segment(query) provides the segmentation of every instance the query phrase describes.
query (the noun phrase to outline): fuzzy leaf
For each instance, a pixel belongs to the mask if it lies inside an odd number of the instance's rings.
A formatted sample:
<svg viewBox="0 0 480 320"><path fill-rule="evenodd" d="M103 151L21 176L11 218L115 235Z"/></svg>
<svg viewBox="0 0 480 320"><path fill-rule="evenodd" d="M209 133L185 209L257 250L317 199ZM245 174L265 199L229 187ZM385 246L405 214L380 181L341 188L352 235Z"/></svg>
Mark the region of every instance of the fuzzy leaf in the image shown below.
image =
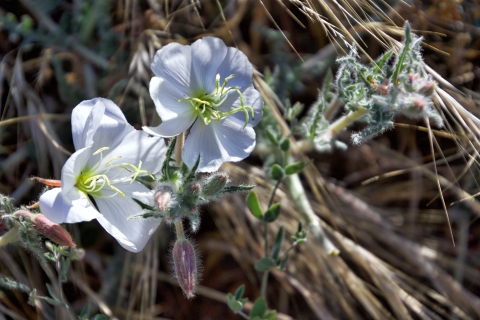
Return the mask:
<svg viewBox="0 0 480 320"><path fill-rule="evenodd" d="M282 180L285 176L285 172L283 168L279 165L278 164L274 164L271 169L271 175L274 180L278 181Z"/></svg>
<svg viewBox="0 0 480 320"><path fill-rule="evenodd" d="M301 172L305 166L305 163L301 161L286 166L285 169L285 173L288 175L297 174Z"/></svg>

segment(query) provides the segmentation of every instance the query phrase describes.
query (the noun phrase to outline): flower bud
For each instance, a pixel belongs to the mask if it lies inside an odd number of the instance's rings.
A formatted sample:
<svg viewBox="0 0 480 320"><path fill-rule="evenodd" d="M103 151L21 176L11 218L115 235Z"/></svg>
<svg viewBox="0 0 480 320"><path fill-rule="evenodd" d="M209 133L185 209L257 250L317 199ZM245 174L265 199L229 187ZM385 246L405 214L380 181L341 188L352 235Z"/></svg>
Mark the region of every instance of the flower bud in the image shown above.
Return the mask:
<svg viewBox="0 0 480 320"><path fill-rule="evenodd" d="M199 194L201 189L201 185L198 183L193 183L185 187L185 193L189 194L190 195L197 195Z"/></svg>
<svg viewBox="0 0 480 320"><path fill-rule="evenodd" d="M190 240L184 238L176 241L172 253L175 276L179 284L187 298L190 299L194 297L198 279L199 267L195 249Z"/></svg>
<svg viewBox="0 0 480 320"><path fill-rule="evenodd" d="M217 194L221 191L222 191L228 181L228 175L225 173L217 173L212 175L206 179L203 185L202 190L203 195L210 196L216 195Z"/></svg>
<svg viewBox="0 0 480 320"><path fill-rule="evenodd" d="M418 93L420 93L426 96L430 96L434 93L436 86L436 85L435 81L427 81L419 88Z"/></svg>
<svg viewBox="0 0 480 320"><path fill-rule="evenodd" d="M172 202L172 194L173 190L170 186L166 185L162 185L158 187L157 186L156 192L154 198L156 203L159 210L164 212L168 210L171 206Z"/></svg>
<svg viewBox="0 0 480 320"><path fill-rule="evenodd" d="M33 214L29 217L33 223L33 227L40 233L53 241L58 244L63 246L76 247L76 246L67 230L58 224L54 223L49 220L42 214L38 214L34 215Z"/></svg>

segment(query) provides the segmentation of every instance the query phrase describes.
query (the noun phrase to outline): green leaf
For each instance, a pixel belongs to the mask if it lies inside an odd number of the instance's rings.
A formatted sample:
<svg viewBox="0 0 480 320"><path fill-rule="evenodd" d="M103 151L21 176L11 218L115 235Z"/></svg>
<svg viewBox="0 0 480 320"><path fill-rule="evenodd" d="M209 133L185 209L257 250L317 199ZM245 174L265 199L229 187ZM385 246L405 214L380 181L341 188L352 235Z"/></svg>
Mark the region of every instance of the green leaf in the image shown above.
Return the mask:
<svg viewBox="0 0 480 320"><path fill-rule="evenodd" d="M174 137L170 142L169 146L166 152L166 156L164 162L163 162L161 171L162 173L162 181L167 181L169 180L170 162L172 160L171 157L173 153L177 138L178 137Z"/></svg>
<svg viewBox="0 0 480 320"><path fill-rule="evenodd" d="M263 212L262 212L258 198L255 192L253 191L247 195L247 205L252 214L258 219L261 220L263 219Z"/></svg>
<svg viewBox="0 0 480 320"><path fill-rule="evenodd" d="M66 308L68 308L68 307L64 302L57 300L52 299L47 297L43 298L50 304L56 306L54 305L58 306L62 306Z"/></svg>
<svg viewBox="0 0 480 320"><path fill-rule="evenodd" d="M285 172L283 168L279 165L278 164L274 164L271 168L271 175L273 179L278 181L282 180L285 176Z"/></svg>
<svg viewBox="0 0 480 320"><path fill-rule="evenodd" d="M245 285L242 285L236 290L235 295L236 300L240 300L242 297L244 293Z"/></svg>
<svg viewBox="0 0 480 320"><path fill-rule="evenodd" d="M280 149L285 152L287 152L290 148L290 140L288 139L284 139L280 144Z"/></svg>
<svg viewBox="0 0 480 320"><path fill-rule="evenodd" d="M285 234L283 226L278 230L275 241L272 248L272 253L271 255L272 259L276 261L278 258L284 239Z"/></svg>
<svg viewBox="0 0 480 320"><path fill-rule="evenodd" d="M289 258L288 254L280 261L279 268L281 270L285 269L287 263Z"/></svg>
<svg viewBox="0 0 480 320"><path fill-rule="evenodd" d="M278 217L280 213L281 208L279 203L275 203L277 204L273 204L267 211L263 217L263 221L267 222L271 222L275 221Z"/></svg>
<svg viewBox="0 0 480 320"><path fill-rule="evenodd" d="M266 130L266 134L268 138L274 145L278 145L278 141L276 137L276 133L272 130L274 129L269 128Z"/></svg>
<svg viewBox="0 0 480 320"><path fill-rule="evenodd" d="M244 304L246 301L247 300L238 300L230 293L228 293L226 299L227 304L230 309L235 313L236 313L240 312L243 308Z"/></svg>
<svg viewBox="0 0 480 320"><path fill-rule="evenodd" d="M276 311L272 311L270 312L263 317L264 320L275 320L276 318Z"/></svg>
<svg viewBox="0 0 480 320"><path fill-rule="evenodd" d="M260 317L260 319L262 319L266 313L267 309L267 304L264 298L263 297L259 297L255 302L250 312L249 316L251 319L255 317Z"/></svg>
<svg viewBox="0 0 480 320"><path fill-rule="evenodd" d="M267 271L272 268L275 267L275 262L272 258L268 257L264 257L266 258L263 258L256 263L254 267L257 271L263 272Z"/></svg>
<svg viewBox="0 0 480 320"><path fill-rule="evenodd" d="M410 44L412 39L411 36L411 31L410 26L408 22L406 22L405 25L405 38L404 45L401 52L400 51L399 57L395 66L395 68L394 72L392 76L392 80L391 82L395 85L396 85L398 81L398 77L403 68L403 64L408 52L410 49Z"/></svg>
<svg viewBox="0 0 480 320"><path fill-rule="evenodd" d="M300 161L286 166L285 169L285 173L288 175L297 174L301 172L304 168L305 166L304 162Z"/></svg>
<svg viewBox="0 0 480 320"><path fill-rule="evenodd" d="M391 57L393 53L393 50L391 49L385 53L376 61L372 71L374 74L378 74L381 73L383 66L388 62Z"/></svg>

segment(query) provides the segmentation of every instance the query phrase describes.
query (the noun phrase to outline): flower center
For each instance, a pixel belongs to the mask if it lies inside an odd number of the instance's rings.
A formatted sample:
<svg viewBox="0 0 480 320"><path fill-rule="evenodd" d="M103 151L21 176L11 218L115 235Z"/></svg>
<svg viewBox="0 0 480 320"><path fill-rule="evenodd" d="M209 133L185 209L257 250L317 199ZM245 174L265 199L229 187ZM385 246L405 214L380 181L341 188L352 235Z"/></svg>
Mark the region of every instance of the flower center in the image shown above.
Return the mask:
<svg viewBox="0 0 480 320"><path fill-rule="evenodd" d="M120 194L121 196L126 197L124 193L114 185L122 182L129 181L132 183L137 179L138 175L147 174L153 179L155 178L146 170L141 170L142 161L139 162L138 167L128 163L124 163L112 165L113 161L121 158L121 156L115 156L113 157L103 164L102 152L108 149L108 147L103 147L94 152L93 156L99 155L100 157L99 161L92 167L85 167L77 178L75 186L76 186L78 190L86 194L99 198L106 198L115 196L116 194ZM111 173L109 176L109 171L114 168L126 170L129 174L120 178L115 177L119 175L118 171L113 177ZM111 195L105 196L103 192L106 187L115 192Z"/></svg>
<svg viewBox="0 0 480 320"><path fill-rule="evenodd" d="M197 116L202 119L206 126L213 120L219 121L225 118L229 115L239 112L244 112L246 119L243 129L248 124L249 118L249 110L253 119L254 115L254 111L252 107L248 105L245 105L242 93L237 86L227 87L228 81L237 76L238 75L231 75L226 78L225 79L222 85L220 85L220 75L216 74L216 87L214 91L210 93L206 93L202 90L198 90L197 92L193 92L193 96L180 99L179 102L184 101L189 101ZM234 91L240 96L240 107L224 112L218 109L226 99L230 91Z"/></svg>

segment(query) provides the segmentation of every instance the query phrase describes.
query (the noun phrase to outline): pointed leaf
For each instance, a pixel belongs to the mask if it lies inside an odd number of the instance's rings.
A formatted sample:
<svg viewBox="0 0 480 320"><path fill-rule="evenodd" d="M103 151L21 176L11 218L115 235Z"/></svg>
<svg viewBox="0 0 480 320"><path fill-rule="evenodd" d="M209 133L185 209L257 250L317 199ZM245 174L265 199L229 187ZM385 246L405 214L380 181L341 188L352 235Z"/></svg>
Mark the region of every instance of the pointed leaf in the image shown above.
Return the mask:
<svg viewBox="0 0 480 320"><path fill-rule="evenodd" d="M285 234L283 226L278 230L275 241L272 248L272 253L271 255L272 259L276 261L278 258L284 239Z"/></svg>
<svg viewBox="0 0 480 320"><path fill-rule="evenodd" d="M244 293L245 287L246 286L242 284L237 290L236 289L235 296L236 300L240 300L242 297Z"/></svg>
<svg viewBox="0 0 480 320"><path fill-rule="evenodd" d="M152 207L146 204L145 204L139 200L135 198L133 198L131 199L135 202L143 209L151 211L155 211L155 208Z"/></svg>
<svg viewBox="0 0 480 320"><path fill-rule="evenodd" d="M228 186L223 189L222 192L224 194L237 192L248 191L254 188L254 186L244 185L246 186Z"/></svg>

